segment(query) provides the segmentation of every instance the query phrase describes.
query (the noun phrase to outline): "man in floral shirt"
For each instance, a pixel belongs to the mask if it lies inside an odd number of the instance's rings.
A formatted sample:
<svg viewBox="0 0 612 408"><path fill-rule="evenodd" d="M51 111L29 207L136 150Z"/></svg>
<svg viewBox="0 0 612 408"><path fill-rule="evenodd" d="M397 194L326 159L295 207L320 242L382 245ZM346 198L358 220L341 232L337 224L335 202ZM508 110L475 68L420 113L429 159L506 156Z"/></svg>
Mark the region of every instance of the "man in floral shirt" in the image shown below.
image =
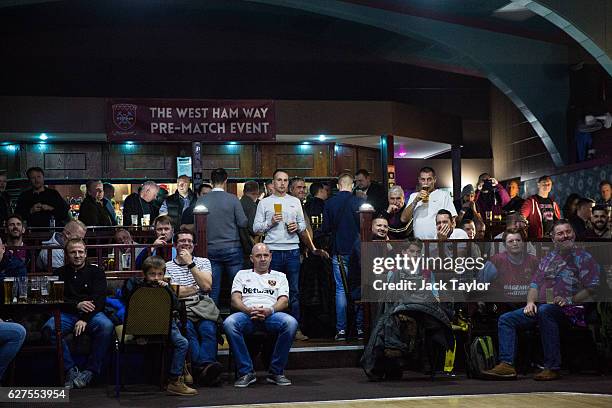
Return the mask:
<svg viewBox="0 0 612 408"><path fill-rule="evenodd" d="M555 247L540 263L538 269L533 278L527 296L527 305L523 308L503 314L498 321L499 349L500 364L484 373L488 379L516 379L516 372L513 368L517 329L525 329L539 326L544 355L544 370L534 376L535 380L554 380L560 378L561 357L559 328L561 324L570 322L578 324L584 320L584 310L580 303L586 301L599 284L599 266L590 253L574 246L575 234L571 225L566 219L557 220L552 229L552 237Z"/></svg>

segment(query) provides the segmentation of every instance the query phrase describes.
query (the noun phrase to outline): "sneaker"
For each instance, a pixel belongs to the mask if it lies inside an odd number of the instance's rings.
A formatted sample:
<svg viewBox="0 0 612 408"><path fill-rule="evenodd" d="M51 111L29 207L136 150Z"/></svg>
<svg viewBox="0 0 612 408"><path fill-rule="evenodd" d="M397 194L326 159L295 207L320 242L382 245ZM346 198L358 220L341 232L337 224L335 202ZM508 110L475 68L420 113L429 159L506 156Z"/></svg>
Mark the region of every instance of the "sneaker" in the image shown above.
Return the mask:
<svg viewBox="0 0 612 408"><path fill-rule="evenodd" d="M308 340L309 338L309 337L305 335L298 329L295 335L295 340L304 341Z"/></svg>
<svg viewBox="0 0 612 408"><path fill-rule="evenodd" d="M247 387L252 384L256 382L257 380L256 376L254 372L252 372L242 376L235 381L234 386L234 387L243 388Z"/></svg>
<svg viewBox="0 0 612 408"><path fill-rule="evenodd" d="M189 365L191 364L185 363L183 370L183 376L185 385L186 384L193 384L193 377L191 373L190 374Z"/></svg>
<svg viewBox="0 0 612 408"><path fill-rule="evenodd" d="M335 339L337 341L346 341L346 334L345 330L341 330L336 334Z"/></svg>
<svg viewBox="0 0 612 408"><path fill-rule="evenodd" d="M360 340L364 340L365 336L365 334L364 330L360 329L357 329L357 339Z"/></svg>
<svg viewBox="0 0 612 408"><path fill-rule="evenodd" d="M78 368L75 366L66 372L65 387L71 389L74 387L74 381L79 375L80 374Z"/></svg>
<svg viewBox="0 0 612 408"><path fill-rule="evenodd" d="M173 381L171 380L168 384L166 390L168 394L173 395L190 396L199 394L196 390L186 385L183 380L182 376L177 379Z"/></svg>
<svg viewBox="0 0 612 408"><path fill-rule="evenodd" d="M483 378L490 379L496 379L500 380L507 379L517 379L517 374L515 368L511 365L504 362L501 362L491 369L486 371L482 372Z"/></svg>
<svg viewBox="0 0 612 408"><path fill-rule="evenodd" d="M277 375L269 374L271 375L268 375L266 380L269 384L270 383L282 386L288 386L292 384L291 380L290 380L285 376L281 374Z"/></svg>
<svg viewBox="0 0 612 408"><path fill-rule="evenodd" d="M534 375L533 379L537 381L548 381L560 379L561 375L559 370L553 370L546 368L540 372Z"/></svg>
<svg viewBox="0 0 612 408"><path fill-rule="evenodd" d="M208 364L204 366L202 370L198 376L198 385L203 386L211 386L215 385L219 383L221 379L220 377L223 370L223 366L218 362L214 362Z"/></svg>
<svg viewBox="0 0 612 408"><path fill-rule="evenodd" d="M88 370L83 370L85 371L80 372L77 378L74 379L74 386L78 388L84 388L90 383L93 378L93 374L92 372Z"/></svg>

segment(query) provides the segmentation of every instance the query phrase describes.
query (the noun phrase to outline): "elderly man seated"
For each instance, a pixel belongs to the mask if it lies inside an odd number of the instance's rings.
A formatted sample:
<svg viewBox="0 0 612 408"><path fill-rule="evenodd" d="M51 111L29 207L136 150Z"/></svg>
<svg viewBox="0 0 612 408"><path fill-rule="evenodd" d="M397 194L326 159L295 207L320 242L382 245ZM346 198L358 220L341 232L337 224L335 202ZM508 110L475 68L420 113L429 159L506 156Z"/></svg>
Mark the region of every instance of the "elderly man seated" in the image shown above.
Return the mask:
<svg viewBox="0 0 612 408"><path fill-rule="evenodd" d="M236 359L237 368L240 376L234 384L235 387L246 387L257 381L252 362L243 336L253 333L258 328L278 335L271 360L267 382L284 386L291 385L291 381L283 374L288 360L288 356L298 325L296 319L282 310L287 310L289 303L289 286L286 276L282 273L270 269L271 253L267 245L260 243L253 246L250 258L254 265L254 269L240 270L235 276L232 287L231 303L233 308L238 311L229 316L224 322L224 328Z"/></svg>
<svg viewBox="0 0 612 408"><path fill-rule="evenodd" d="M59 248L51 250L52 261L51 262L52 269L56 269L64 266L64 246L67 241L74 238L84 239L87 231L87 226L78 220L70 220L64 227L61 233L54 232L50 239L42 242L42 246L55 246ZM37 260L37 265L39 269L46 270L49 262L47 250L41 250Z"/></svg>

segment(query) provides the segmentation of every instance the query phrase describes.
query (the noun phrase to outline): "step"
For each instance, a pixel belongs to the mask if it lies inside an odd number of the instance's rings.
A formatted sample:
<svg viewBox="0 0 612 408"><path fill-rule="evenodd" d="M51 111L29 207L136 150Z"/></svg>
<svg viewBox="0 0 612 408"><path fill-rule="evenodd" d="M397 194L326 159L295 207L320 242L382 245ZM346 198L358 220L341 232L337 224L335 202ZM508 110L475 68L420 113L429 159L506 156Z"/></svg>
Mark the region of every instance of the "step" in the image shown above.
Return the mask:
<svg viewBox="0 0 612 408"><path fill-rule="evenodd" d="M306 341L295 341L290 351L287 369L337 368L357 367L364 350L364 346L363 342L358 340L338 342L328 339L310 339ZM226 366L229 353L226 342L218 351L218 360ZM265 369L260 358L256 358L255 365L255 369Z"/></svg>

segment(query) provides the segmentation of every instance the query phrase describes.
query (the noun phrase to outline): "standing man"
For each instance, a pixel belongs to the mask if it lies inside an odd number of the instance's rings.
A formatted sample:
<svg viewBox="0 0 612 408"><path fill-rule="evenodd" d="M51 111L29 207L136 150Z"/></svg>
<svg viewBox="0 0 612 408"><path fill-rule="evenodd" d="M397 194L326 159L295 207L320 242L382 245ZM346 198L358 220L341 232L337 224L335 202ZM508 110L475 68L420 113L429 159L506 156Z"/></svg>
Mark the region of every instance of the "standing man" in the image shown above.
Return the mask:
<svg viewBox="0 0 612 408"><path fill-rule="evenodd" d="M608 180L604 180L600 182L599 187L601 197L598 203L604 205L608 207L612 207L612 182L611 184Z"/></svg>
<svg viewBox="0 0 612 408"><path fill-rule="evenodd" d="M158 216L158 209L153 203L157 196L160 187L153 181L148 180L141 187L140 192L135 192L126 197L123 210L123 226L141 225L142 219L145 214L149 214L151 222ZM132 215L136 215L139 220L136 224L132 224Z"/></svg>
<svg viewBox="0 0 612 408"><path fill-rule="evenodd" d="M109 226L114 225L111 214L109 212L104 202L104 194L103 185L100 180L91 180L86 183L87 195L80 205L79 216L79 220L88 226Z"/></svg>
<svg viewBox="0 0 612 408"><path fill-rule="evenodd" d="M528 238L542 238L550 236L554 222L561 218L560 210L558 204L549 196L552 188L553 183L551 177L546 175L539 178L537 183L538 189L538 193L528 198L522 205L521 212L528 222Z"/></svg>
<svg viewBox="0 0 612 408"><path fill-rule="evenodd" d="M413 222L414 237L421 239L437 239L436 217L440 209L446 209L453 217L458 216L449 193L435 188L436 178L435 170L430 167L424 167L419 170L418 182L420 187L420 191L411 194L407 205L402 213L402 219Z"/></svg>
<svg viewBox="0 0 612 408"><path fill-rule="evenodd" d="M316 255L323 256L327 254L315 247L312 240L308 241L305 222L301 204L299 199L287 194L289 174L282 170L276 170L273 175L273 184L274 194L261 200L258 205L253 228L254 233L266 234L265 242L272 252L271 269L287 274L290 290L290 310L293 317L299 322L300 311L299 298L300 253L299 248L300 236L304 237L311 252ZM306 338L299 329L295 339L301 340Z"/></svg>
<svg viewBox="0 0 612 408"><path fill-rule="evenodd" d="M98 267L86 263L86 246L82 238L75 238L67 241L65 247L66 264L58 269L57 273L64 284L64 303L73 304L71 311L61 313L61 332L65 334L72 332L75 337L87 332L93 339L90 354L84 370L80 371L73 359L67 344L62 339L64 360L64 365L67 371L65 387L71 387L84 388L89 384L95 375L100 375L102 371L102 366L110 347L113 334L114 326L104 313L107 285L104 271ZM43 330L49 330L51 343L55 344L56 340L53 317L44 324Z"/></svg>
<svg viewBox="0 0 612 408"><path fill-rule="evenodd" d="M347 297L344 284L348 285L348 279L350 259L355 246L358 245L360 229L359 214L359 207L365 201L352 194L353 180L351 174L345 173L338 178L337 188L340 192L327 201L324 207L322 233L331 234L330 247L332 258L332 269L335 281L336 327L336 340L341 341L346 340L347 320ZM363 336L362 332L357 336Z"/></svg>
<svg viewBox="0 0 612 408"><path fill-rule="evenodd" d="M576 213L568 218L571 224L577 239L581 240L585 238L587 232L587 228L591 219L592 215L592 209L594 205L593 200L586 198L580 198L576 205Z"/></svg>
<svg viewBox="0 0 612 408"><path fill-rule="evenodd" d="M387 219L389 223L389 239L407 239L410 232L410 224L407 219L401 219L406 206L404 192L401 186L395 185L389 189L388 198L389 205L384 215Z"/></svg>
<svg viewBox="0 0 612 408"><path fill-rule="evenodd" d="M380 184L372 180L369 172L365 169L361 169L356 172L354 180L356 186L355 193L358 197L363 199L374 207L376 212L379 213L384 212L388 205L387 196L385 193L385 188Z"/></svg>
<svg viewBox="0 0 612 408"><path fill-rule="evenodd" d="M313 182L310 187L310 192L311 198L304 206L304 211L306 216L310 221L311 227L313 231L313 240L317 246L321 246L322 233L321 229L323 222L324 210L326 201L329 197L328 191L323 183L319 182Z"/></svg>
<svg viewBox="0 0 612 408"><path fill-rule="evenodd" d="M271 269L271 252L264 243L258 243L252 248L251 260L254 266L252 269L242 270L237 273L232 284L232 307L237 311L224 320L224 328L234 354L239 377L233 385L242 389L257 381L252 362L243 336L252 333L258 328L270 333L276 333L277 337L269 368L268 383L284 386L290 386L291 382L284 374L284 370L287 364L289 352L298 327L296 319L283 311L288 310L289 300L289 287L286 275Z"/></svg>
<svg viewBox="0 0 612 408"><path fill-rule="evenodd" d="M259 188L259 184L255 181L247 181L244 185L243 191L243 195L240 200L243 210L247 218L247 226L249 233L253 238L256 235L253 231L253 221L254 221L260 194Z"/></svg>
<svg viewBox="0 0 612 408"><path fill-rule="evenodd" d="M116 214L115 207L116 203L114 198L115 192L115 188L111 183L105 182L103 185L104 196L102 200L104 205L111 217L112 225L118 225L117 215Z"/></svg>
<svg viewBox="0 0 612 408"><path fill-rule="evenodd" d="M477 209L481 216L486 214L489 210L493 216L500 215L503 213L502 207L508 204L510 197L504 187L494 178L487 173L483 173L479 177L477 185L477 191L475 199Z"/></svg>
<svg viewBox="0 0 612 408"><path fill-rule="evenodd" d="M561 358L560 325L584 319L584 309L576 307L589 298L599 285L600 273L599 266L590 253L574 245L575 235L570 223L564 219L555 221L551 233L554 249L542 259L531 281L527 296L527 303L525 307L504 314L498 319L499 357L500 363L492 369L485 372L486 376L493 379L515 379L517 374L514 365L516 339L517 331L539 326L544 356L544 369L534 376L534 380L546 381L560 379Z"/></svg>
<svg viewBox="0 0 612 408"><path fill-rule="evenodd" d="M49 227L53 216L55 222L55 226L63 226L68 220L68 212L69 208L66 202L56 190L45 187L44 180L44 171L39 167L31 167L25 172L31 184L32 188L21 193L18 199L15 212L21 216L27 223L28 227Z"/></svg>
<svg viewBox="0 0 612 408"><path fill-rule="evenodd" d="M173 260L166 263L166 270L171 279L171 283L178 284L181 297L195 296L202 300L207 297L212 285L212 274L210 262L207 258L193 257L195 235L190 230L180 230L176 235L175 243L177 254ZM217 346L216 327L216 321L201 318L196 321L187 320L187 335L191 352L193 375L200 385L213 385L218 384L222 370L221 364L216 361Z"/></svg>
<svg viewBox="0 0 612 408"><path fill-rule="evenodd" d="M208 256L212 269L212 284L211 297L218 305L222 276L226 275L233 281L235 275L242 268L243 262L242 248L238 229L247 227L247 218L239 201L235 195L226 192L228 175L222 167L211 171L211 180L213 184L213 191L198 199L196 206L202 204L207 207L209 212L207 230Z"/></svg>
<svg viewBox="0 0 612 408"><path fill-rule="evenodd" d="M505 213L509 213L513 211L516 212L520 212L522 206L525 200L519 195L520 189L519 180L512 180L507 183L507 188L510 200L507 204L502 207L502 209Z"/></svg>
<svg viewBox="0 0 612 408"><path fill-rule="evenodd" d="M166 214L171 217L174 230L179 231L182 217L186 209L190 208L195 203L196 199L195 195L190 188L190 178L186 175L180 175L177 180L177 188L175 193L166 197L161 206L159 212L161 214Z"/></svg>

